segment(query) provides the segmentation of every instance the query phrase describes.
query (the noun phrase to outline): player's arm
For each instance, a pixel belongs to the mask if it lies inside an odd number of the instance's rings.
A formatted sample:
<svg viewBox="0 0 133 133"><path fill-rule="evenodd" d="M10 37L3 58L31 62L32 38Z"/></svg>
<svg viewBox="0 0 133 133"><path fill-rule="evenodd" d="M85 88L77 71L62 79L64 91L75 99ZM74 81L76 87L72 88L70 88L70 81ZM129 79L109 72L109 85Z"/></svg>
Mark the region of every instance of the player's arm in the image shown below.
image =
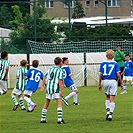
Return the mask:
<svg viewBox="0 0 133 133"><path fill-rule="evenodd" d="M9 67L6 67L5 74L5 80L9 79L8 78L8 75Z"/></svg>
<svg viewBox="0 0 133 133"><path fill-rule="evenodd" d="M101 83L102 81L102 73L100 73L99 76L99 81L98 90L101 91L102 89Z"/></svg>
<svg viewBox="0 0 133 133"><path fill-rule="evenodd" d="M62 91L64 87L64 85L63 80L58 80L60 92L60 96L63 97L63 92Z"/></svg>
<svg viewBox="0 0 133 133"><path fill-rule="evenodd" d="M46 77L45 75L42 81L42 82L41 90L39 91L43 92L44 90L44 89L46 82Z"/></svg>
<svg viewBox="0 0 133 133"><path fill-rule="evenodd" d="M123 86L121 77L120 72L117 72L117 76L119 80L121 88L122 90L123 88Z"/></svg>

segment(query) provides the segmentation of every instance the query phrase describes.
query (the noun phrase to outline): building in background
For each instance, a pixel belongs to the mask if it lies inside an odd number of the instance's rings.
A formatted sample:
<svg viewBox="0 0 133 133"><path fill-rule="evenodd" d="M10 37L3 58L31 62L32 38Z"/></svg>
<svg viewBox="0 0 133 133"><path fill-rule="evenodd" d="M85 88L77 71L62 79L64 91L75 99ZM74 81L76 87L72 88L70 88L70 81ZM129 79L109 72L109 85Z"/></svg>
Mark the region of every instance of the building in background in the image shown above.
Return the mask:
<svg viewBox="0 0 133 133"><path fill-rule="evenodd" d="M133 0L107 0L108 14L110 16L116 17L119 18L125 18L133 16ZM84 17L91 17L100 16L104 16L105 14L105 5L99 1L105 2L105 0L77 0L82 4L84 11L84 12L86 16ZM48 9L48 15L49 17L66 18L68 17L68 6L63 3L62 0L44 0L45 2L44 6ZM75 0L71 0L71 7L70 12L71 10L71 15L72 15L74 7L75 7ZM32 3L35 0L31 0Z"/></svg>

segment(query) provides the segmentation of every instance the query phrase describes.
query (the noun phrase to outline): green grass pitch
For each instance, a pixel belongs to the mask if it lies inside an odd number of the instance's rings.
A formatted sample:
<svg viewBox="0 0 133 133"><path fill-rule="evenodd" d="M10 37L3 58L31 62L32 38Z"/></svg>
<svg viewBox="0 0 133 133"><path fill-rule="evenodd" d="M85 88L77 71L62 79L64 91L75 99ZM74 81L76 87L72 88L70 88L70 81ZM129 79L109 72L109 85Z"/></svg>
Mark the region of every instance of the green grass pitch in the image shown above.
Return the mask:
<svg viewBox="0 0 133 133"><path fill-rule="evenodd" d="M37 105L33 113L28 113L25 111L21 111L19 107L16 111L12 111L13 106L14 106L11 100L10 94L11 92L11 88L6 95L0 96L0 133L101 133L105 132L110 133L132 133L133 131L133 123L132 125L133 117L133 107L132 109L133 101L133 94L132 96L133 91L131 87L129 85L128 88L128 93L125 95L120 95L121 90L118 87L118 94L116 98L116 107L113 116L113 121L110 122L105 120L105 96L103 90L101 92L97 90L97 89L96 85L92 87L80 87L79 90L79 100L80 106L76 106L72 105L73 101L73 98L69 100L69 106L65 106L63 102L63 119L68 123L64 125L58 125L57 122L57 107L55 101L51 101L50 107L49 107L47 115L47 123L45 124L40 123L41 113L41 111L45 101L45 93L41 93L39 90L34 94L32 95L32 99ZM70 93L70 90L64 88L63 93L64 91L64 96L69 93Z"/></svg>

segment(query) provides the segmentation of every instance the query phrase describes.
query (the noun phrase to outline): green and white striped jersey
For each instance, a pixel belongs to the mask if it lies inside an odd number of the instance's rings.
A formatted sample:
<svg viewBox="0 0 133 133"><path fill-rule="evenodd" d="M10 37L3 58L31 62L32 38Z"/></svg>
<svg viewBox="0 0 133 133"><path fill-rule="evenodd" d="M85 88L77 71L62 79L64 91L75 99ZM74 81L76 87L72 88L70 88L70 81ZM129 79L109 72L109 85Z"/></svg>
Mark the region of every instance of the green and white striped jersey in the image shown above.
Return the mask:
<svg viewBox="0 0 133 133"><path fill-rule="evenodd" d="M16 89L23 91L24 91L27 81L26 83L26 77L27 69L25 67L21 67L21 65L17 70L16 77L19 77L17 82L16 85Z"/></svg>
<svg viewBox="0 0 133 133"><path fill-rule="evenodd" d="M57 66L54 66L50 68L45 74L46 78L47 76L46 81L46 93L49 94L59 93L60 90L58 81L61 80L63 80L63 72L61 68Z"/></svg>
<svg viewBox="0 0 133 133"><path fill-rule="evenodd" d="M2 60L1 58L0 63L0 80L5 80L6 74L6 68L9 68L10 64L11 63L7 60Z"/></svg>

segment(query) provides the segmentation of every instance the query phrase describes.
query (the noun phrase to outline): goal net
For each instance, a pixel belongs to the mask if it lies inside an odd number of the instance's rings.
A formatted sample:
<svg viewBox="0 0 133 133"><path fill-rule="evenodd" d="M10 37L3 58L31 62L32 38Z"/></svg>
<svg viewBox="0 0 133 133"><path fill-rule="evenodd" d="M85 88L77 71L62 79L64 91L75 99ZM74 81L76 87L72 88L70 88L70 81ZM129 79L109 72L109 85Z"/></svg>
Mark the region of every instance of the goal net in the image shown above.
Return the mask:
<svg viewBox="0 0 133 133"><path fill-rule="evenodd" d="M39 65L45 67L45 71L47 71L47 69L53 65L53 61L56 56L58 56L62 57L67 56L69 59L69 61L72 73L73 73L73 77L72 77L75 82L75 83L77 86L92 85L97 85L98 82L99 68L100 63L106 59L105 54L106 50L108 49L112 49L115 51L118 44L122 45L122 49L125 53L125 54L129 53L131 56L132 59L133 55L133 48L132 50L133 42L131 41L108 41L108 43L105 41L89 41L77 42L73 42L59 43L61 44L55 43L49 43L30 41L29 39L28 43L30 47L31 53L32 53L31 56L35 55L35 57L40 56L43 61L43 63ZM33 59L33 58L34 57L30 58Z"/></svg>

